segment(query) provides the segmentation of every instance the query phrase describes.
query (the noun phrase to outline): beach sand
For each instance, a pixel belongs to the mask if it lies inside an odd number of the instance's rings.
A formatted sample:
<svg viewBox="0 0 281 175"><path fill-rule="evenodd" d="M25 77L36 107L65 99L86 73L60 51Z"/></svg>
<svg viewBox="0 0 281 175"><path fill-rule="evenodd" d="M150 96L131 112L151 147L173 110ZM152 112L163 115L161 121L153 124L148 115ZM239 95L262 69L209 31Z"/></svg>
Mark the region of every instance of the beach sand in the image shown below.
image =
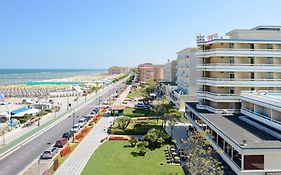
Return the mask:
<svg viewBox="0 0 281 175"><path fill-rule="evenodd" d="M81 81L94 81L106 79L111 79L115 77L115 76L107 74L108 73L98 73L100 74L92 75L82 75L69 77L56 79L48 80L45 81L76 81L74 82Z"/></svg>

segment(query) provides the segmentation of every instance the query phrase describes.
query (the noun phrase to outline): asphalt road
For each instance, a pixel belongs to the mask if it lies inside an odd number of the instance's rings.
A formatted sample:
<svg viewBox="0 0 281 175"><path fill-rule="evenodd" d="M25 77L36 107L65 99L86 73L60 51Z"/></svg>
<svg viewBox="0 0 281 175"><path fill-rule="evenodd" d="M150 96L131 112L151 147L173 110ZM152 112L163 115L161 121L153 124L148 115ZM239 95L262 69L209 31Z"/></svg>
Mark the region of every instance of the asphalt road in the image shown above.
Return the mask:
<svg viewBox="0 0 281 175"><path fill-rule="evenodd" d="M14 175L18 174L23 170L31 163L41 155L43 151L52 145L55 141L61 137L63 133L71 129L73 124L73 120L72 115L51 128L47 130L43 133L21 147L0 161L0 175ZM95 100L80 110L75 112L75 123L84 115L89 114L94 107L99 104L99 98L96 98ZM119 84L114 87L114 89L110 90L103 95L100 102L102 102L124 84Z"/></svg>

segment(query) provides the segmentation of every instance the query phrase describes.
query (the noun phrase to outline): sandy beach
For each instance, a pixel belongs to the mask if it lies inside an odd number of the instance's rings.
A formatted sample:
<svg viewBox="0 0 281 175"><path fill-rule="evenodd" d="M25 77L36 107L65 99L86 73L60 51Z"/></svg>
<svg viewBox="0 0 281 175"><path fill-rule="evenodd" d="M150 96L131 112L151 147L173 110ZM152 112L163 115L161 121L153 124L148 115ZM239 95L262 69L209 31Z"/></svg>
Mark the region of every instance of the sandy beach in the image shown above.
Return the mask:
<svg viewBox="0 0 281 175"><path fill-rule="evenodd" d="M115 75L110 75L106 73L96 73L98 74L90 75L80 75L68 77L63 78L49 79L38 81L34 81L34 84L24 84L4 85L0 86L0 94L4 94L5 98L14 97L22 98L37 97L41 97L48 96L51 92L52 94L57 92L60 94L56 96L74 96L81 95L81 92L83 92L83 82L84 83L94 83L95 81L112 79L117 76ZM82 84L78 84L79 86L75 88L74 86L79 82L81 82Z"/></svg>

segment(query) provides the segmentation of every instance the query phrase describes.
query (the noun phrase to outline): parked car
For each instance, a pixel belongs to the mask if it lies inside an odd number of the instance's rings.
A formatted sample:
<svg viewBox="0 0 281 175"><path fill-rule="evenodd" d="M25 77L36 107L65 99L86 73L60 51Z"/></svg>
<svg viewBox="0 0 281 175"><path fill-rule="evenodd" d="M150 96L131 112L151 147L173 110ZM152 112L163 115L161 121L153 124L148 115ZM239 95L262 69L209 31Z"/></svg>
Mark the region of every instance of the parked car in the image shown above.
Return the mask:
<svg viewBox="0 0 281 175"><path fill-rule="evenodd" d="M62 136L62 138L65 138L69 140L72 136L73 138L73 134L74 135L72 131L67 131L69 132L65 132Z"/></svg>
<svg viewBox="0 0 281 175"><path fill-rule="evenodd" d="M78 124L80 125L80 129L81 128L86 125L87 121L87 119L83 117L79 119Z"/></svg>
<svg viewBox="0 0 281 175"><path fill-rule="evenodd" d="M94 116L92 115L87 115L82 117L86 119L86 121L88 121Z"/></svg>
<svg viewBox="0 0 281 175"><path fill-rule="evenodd" d="M92 112L89 114L94 115L96 114L96 111L90 111Z"/></svg>
<svg viewBox="0 0 281 175"><path fill-rule="evenodd" d="M92 110L92 111L96 113L98 112L100 108L97 106Z"/></svg>
<svg viewBox="0 0 281 175"><path fill-rule="evenodd" d="M57 140L54 146L55 147L62 148L68 141L68 139L66 138L59 138L61 139Z"/></svg>
<svg viewBox="0 0 281 175"><path fill-rule="evenodd" d="M71 131L75 133L77 133L81 127L80 128L80 124L76 124L72 127Z"/></svg>
<svg viewBox="0 0 281 175"><path fill-rule="evenodd" d="M133 107L136 109L150 109L151 107L152 106L142 103L138 103Z"/></svg>
<svg viewBox="0 0 281 175"><path fill-rule="evenodd" d="M52 157L58 153L58 148L56 147L51 147L49 148L48 148L44 151L40 157L40 159L49 159L54 158Z"/></svg>

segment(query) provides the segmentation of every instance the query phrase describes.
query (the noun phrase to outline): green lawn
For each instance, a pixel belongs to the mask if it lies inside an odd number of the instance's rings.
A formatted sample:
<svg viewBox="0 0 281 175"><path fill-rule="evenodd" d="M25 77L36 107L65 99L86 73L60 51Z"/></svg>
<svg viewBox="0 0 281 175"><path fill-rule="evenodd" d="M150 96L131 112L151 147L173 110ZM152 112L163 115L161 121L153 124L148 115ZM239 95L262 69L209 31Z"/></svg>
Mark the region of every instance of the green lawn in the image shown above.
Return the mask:
<svg viewBox="0 0 281 175"><path fill-rule="evenodd" d="M81 174L84 175L177 175L184 175L182 168L180 166L168 165L166 162L165 156L163 148L157 149L152 151L148 151L144 157L138 156L134 157L132 152L137 152L137 148L126 147L126 145L129 145L127 141L107 141L97 149L91 157ZM160 165L161 162L164 165Z"/></svg>
<svg viewBox="0 0 281 175"><path fill-rule="evenodd" d="M154 111L150 110L137 109L131 108L125 108L124 111L124 116L135 117L151 116L156 116L156 113Z"/></svg>
<svg viewBox="0 0 281 175"><path fill-rule="evenodd" d="M139 87L137 88L132 88L127 97L130 98L143 97L147 94L145 94L143 88Z"/></svg>
<svg viewBox="0 0 281 175"><path fill-rule="evenodd" d="M123 135L145 135L149 129L155 128L156 129L162 130L161 121L153 120L148 120L146 121L135 121L130 123L128 127L124 130L114 127L112 129L111 128L112 134Z"/></svg>

